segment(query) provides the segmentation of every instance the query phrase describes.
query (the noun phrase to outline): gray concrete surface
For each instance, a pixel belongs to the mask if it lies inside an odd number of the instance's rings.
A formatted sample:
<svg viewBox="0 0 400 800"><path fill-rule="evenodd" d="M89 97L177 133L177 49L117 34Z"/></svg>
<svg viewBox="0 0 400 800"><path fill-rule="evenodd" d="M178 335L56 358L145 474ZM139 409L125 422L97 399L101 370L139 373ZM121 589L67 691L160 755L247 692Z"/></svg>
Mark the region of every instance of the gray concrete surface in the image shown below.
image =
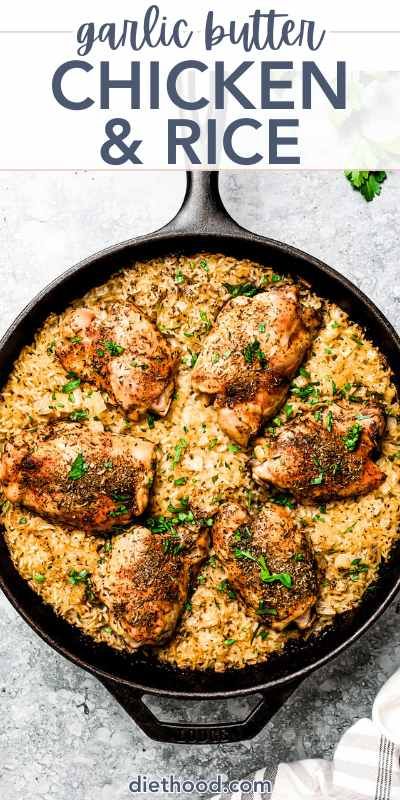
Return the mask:
<svg viewBox="0 0 400 800"><path fill-rule="evenodd" d="M232 745L189 747L157 744L146 738L96 680L64 660L36 637L2 596L0 603L0 793L1 800L20 800L28 796L40 800L122 800L129 797L128 781L141 773L157 777L172 774L188 778L239 777L260 766L304 757L329 756L343 730L361 716L368 716L377 689L400 663L400 620L395 604L370 633L333 663L305 682L274 719L255 740ZM182 173L136 173L1 173L0 180L0 325L2 333L32 295L72 263L104 246L157 228L176 212L185 190ZM225 173L221 180L223 199L234 217L250 229L287 241L327 261L364 289L398 327L400 310L399 227L400 173L391 173L380 198L369 205L352 190L340 172ZM151 705L160 715L194 719L201 717L199 706L179 707L172 701L160 703L153 700ZM229 705L218 704L218 714L244 714L247 701ZM203 710L203 718L210 718L217 712L212 705Z"/></svg>

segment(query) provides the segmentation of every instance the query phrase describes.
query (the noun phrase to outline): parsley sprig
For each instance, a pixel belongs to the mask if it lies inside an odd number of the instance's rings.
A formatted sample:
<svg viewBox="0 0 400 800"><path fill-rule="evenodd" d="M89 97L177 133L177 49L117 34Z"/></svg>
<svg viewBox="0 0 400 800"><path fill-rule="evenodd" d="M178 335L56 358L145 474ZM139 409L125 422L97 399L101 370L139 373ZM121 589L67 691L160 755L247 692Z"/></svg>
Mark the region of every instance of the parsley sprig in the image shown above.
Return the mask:
<svg viewBox="0 0 400 800"><path fill-rule="evenodd" d="M384 171L372 171L346 170L344 174L355 190L360 192L367 202L372 201L377 196L381 195L382 183L387 179L387 173Z"/></svg>

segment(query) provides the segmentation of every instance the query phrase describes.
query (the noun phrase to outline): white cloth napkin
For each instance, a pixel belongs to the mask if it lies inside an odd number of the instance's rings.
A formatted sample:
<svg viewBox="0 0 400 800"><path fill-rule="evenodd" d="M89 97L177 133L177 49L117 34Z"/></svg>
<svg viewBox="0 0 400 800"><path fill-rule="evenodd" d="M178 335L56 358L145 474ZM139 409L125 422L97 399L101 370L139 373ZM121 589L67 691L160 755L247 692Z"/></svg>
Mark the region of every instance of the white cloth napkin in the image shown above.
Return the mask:
<svg viewBox="0 0 400 800"><path fill-rule="evenodd" d="M273 789L272 795L261 794L256 791L248 793L237 792L233 794L224 794L219 797L231 800L294 800L400 800L400 669L388 681L376 696L372 712L372 720L362 719L353 725L342 737L336 749L332 762L319 759L307 760L279 765ZM251 781L262 776L268 779L267 771L263 770L248 777Z"/></svg>

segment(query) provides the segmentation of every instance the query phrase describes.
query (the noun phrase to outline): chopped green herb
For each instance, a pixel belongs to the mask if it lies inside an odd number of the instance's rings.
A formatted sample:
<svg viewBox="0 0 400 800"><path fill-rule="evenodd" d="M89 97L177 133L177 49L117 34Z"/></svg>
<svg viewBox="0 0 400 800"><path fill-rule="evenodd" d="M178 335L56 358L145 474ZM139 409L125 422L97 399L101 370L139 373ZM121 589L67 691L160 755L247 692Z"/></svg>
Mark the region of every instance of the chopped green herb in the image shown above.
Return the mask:
<svg viewBox="0 0 400 800"><path fill-rule="evenodd" d="M331 327L334 329L338 329L337 328L341 327L339 323L335 320L331 323Z"/></svg>
<svg viewBox="0 0 400 800"><path fill-rule="evenodd" d="M278 282L282 280L282 276L278 275L280 274L273 273L271 277L271 281L274 282Z"/></svg>
<svg viewBox="0 0 400 800"><path fill-rule="evenodd" d="M111 356L116 356L121 354L124 352L125 348L118 344L110 340L103 343L103 344L105 348Z"/></svg>
<svg viewBox="0 0 400 800"><path fill-rule="evenodd" d="M255 285L251 283L246 283L234 285L228 283L224 283L223 285L229 293L232 298L240 296L254 297L254 296L262 291L262 288Z"/></svg>
<svg viewBox="0 0 400 800"><path fill-rule="evenodd" d="M203 322L208 332L211 329L212 325L211 321L209 319L207 314L204 310L200 310L200 318L202 322Z"/></svg>
<svg viewBox="0 0 400 800"><path fill-rule="evenodd" d="M113 468L113 463L110 459L109 461L104 462L104 468L108 470L112 470Z"/></svg>
<svg viewBox="0 0 400 800"><path fill-rule="evenodd" d="M70 341L74 344L83 342L82 341L82 338L78 336L74 336Z"/></svg>
<svg viewBox="0 0 400 800"><path fill-rule="evenodd" d="M175 283L179 285L179 284L183 284L185 281L185 277L181 271L182 270L178 270L175 275Z"/></svg>
<svg viewBox="0 0 400 800"><path fill-rule="evenodd" d="M359 422L356 422L348 431L344 439L344 444L348 451L354 451L358 444L362 430L362 427Z"/></svg>
<svg viewBox="0 0 400 800"><path fill-rule="evenodd" d="M185 450L188 446L188 441L182 437L178 442L174 449L174 455L172 463L173 468L180 462L182 457Z"/></svg>
<svg viewBox="0 0 400 800"><path fill-rule="evenodd" d="M327 432L331 432L333 427L333 414L331 410L329 410L327 414L325 422L326 428L329 431Z"/></svg>
<svg viewBox="0 0 400 800"><path fill-rule="evenodd" d="M73 379L66 383L62 388L62 392L66 394L70 394L72 392L80 386L81 382L80 378L73 378Z"/></svg>
<svg viewBox="0 0 400 800"><path fill-rule="evenodd" d="M228 580L224 579L220 583L217 587L218 591L222 593L226 593L229 599L234 600L237 596L236 592L231 586Z"/></svg>
<svg viewBox="0 0 400 800"><path fill-rule="evenodd" d="M218 438L217 437L213 437L210 441L209 439L208 449L210 450L214 449L218 442Z"/></svg>
<svg viewBox="0 0 400 800"><path fill-rule="evenodd" d="M293 509L296 507L296 503L294 499L290 496L283 493L282 493L271 496L271 501L276 504L282 506L290 508L288 509Z"/></svg>
<svg viewBox="0 0 400 800"><path fill-rule="evenodd" d="M287 588L291 588L293 583L291 575L287 572L275 573L270 573L263 555L257 557L248 551L243 550L239 548L235 548L234 553L235 558L240 559L244 558L252 561L258 564L260 568L260 578L262 582L267 583L279 582Z"/></svg>
<svg viewBox="0 0 400 800"><path fill-rule="evenodd" d="M184 604L184 609L189 612L193 611L192 610L192 603L190 601L186 601L185 606Z"/></svg>
<svg viewBox="0 0 400 800"><path fill-rule="evenodd" d="M256 611L257 614L261 616L277 616L277 610L273 608L270 608L266 607L265 602L264 600L260 600L259 605Z"/></svg>
<svg viewBox="0 0 400 800"><path fill-rule="evenodd" d="M224 644L227 646L231 646L236 643L237 640L232 638L228 639L226 639L224 640Z"/></svg>
<svg viewBox="0 0 400 800"><path fill-rule="evenodd" d="M70 472L68 474L68 479L73 480L77 480L83 477L87 472L89 468L84 459L82 453L77 455L77 456L71 466Z"/></svg>
<svg viewBox="0 0 400 800"><path fill-rule="evenodd" d="M153 429L155 424L155 418L154 416L150 411L147 415L147 421L148 427L149 429Z"/></svg>
<svg viewBox="0 0 400 800"><path fill-rule="evenodd" d="M258 359L260 365L263 369L267 367L267 361L264 354L261 350L259 341L255 338L254 341L250 343L244 348L243 353L244 359L247 364L253 364L254 359Z"/></svg>
<svg viewBox="0 0 400 800"><path fill-rule="evenodd" d="M288 419L292 416L293 412L293 407L291 404L287 404L283 407L283 411L286 416L287 420Z"/></svg>
<svg viewBox="0 0 400 800"><path fill-rule="evenodd" d="M348 571L348 576L351 580L355 582L359 580L360 574L367 573L369 570L369 565L362 563L362 558L355 558L351 563L351 567Z"/></svg>
<svg viewBox="0 0 400 800"><path fill-rule="evenodd" d="M118 517L123 515L129 512L129 510L125 504L121 503L116 509L109 512L109 516L112 517Z"/></svg>
<svg viewBox="0 0 400 800"><path fill-rule="evenodd" d="M304 367L300 367L299 372L300 375L305 378L309 380L310 380L311 376L311 375Z"/></svg>
<svg viewBox="0 0 400 800"><path fill-rule="evenodd" d="M305 557L304 558L304 554L300 552L297 552L292 556L292 560L296 562L303 562Z"/></svg>
<svg viewBox="0 0 400 800"><path fill-rule="evenodd" d="M56 345L56 341L57 340L53 339L47 348L47 354L50 355L54 352Z"/></svg>
<svg viewBox="0 0 400 800"><path fill-rule="evenodd" d="M33 576L33 580L37 583L41 584L46 580L45 575L44 575L40 573L34 573Z"/></svg>
<svg viewBox="0 0 400 800"><path fill-rule="evenodd" d="M181 486L186 484L188 479L187 477L181 477L174 480L174 485L177 486Z"/></svg>
<svg viewBox="0 0 400 800"><path fill-rule="evenodd" d="M208 273L209 271L209 269L207 261L205 259L201 259L199 265L201 269Z"/></svg>
<svg viewBox="0 0 400 800"><path fill-rule="evenodd" d="M323 484L324 480L324 473L322 472L320 472L320 474L310 480L310 485L319 485Z"/></svg>
<svg viewBox="0 0 400 800"><path fill-rule="evenodd" d="M25 525L27 522L28 521L26 517L22 516L24 517L20 517L20 520L19 518L18 522L20 525Z"/></svg>
<svg viewBox="0 0 400 800"><path fill-rule="evenodd" d="M211 360L213 364L215 364L219 362L220 358L220 354L217 352L216 352L212 354L212 356Z"/></svg>
<svg viewBox="0 0 400 800"><path fill-rule="evenodd" d="M229 443L228 446L228 451L232 453L236 453L240 451L241 449L242 448L238 445L231 443Z"/></svg>
<svg viewBox="0 0 400 800"><path fill-rule="evenodd" d="M69 581L72 585L76 585L87 581L90 575L90 573L85 569L78 571L74 569L69 572Z"/></svg>
<svg viewBox="0 0 400 800"><path fill-rule="evenodd" d="M79 422L85 420L89 418L89 412L86 410L80 409L82 410L76 410L70 413L69 418L71 421L75 422Z"/></svg>

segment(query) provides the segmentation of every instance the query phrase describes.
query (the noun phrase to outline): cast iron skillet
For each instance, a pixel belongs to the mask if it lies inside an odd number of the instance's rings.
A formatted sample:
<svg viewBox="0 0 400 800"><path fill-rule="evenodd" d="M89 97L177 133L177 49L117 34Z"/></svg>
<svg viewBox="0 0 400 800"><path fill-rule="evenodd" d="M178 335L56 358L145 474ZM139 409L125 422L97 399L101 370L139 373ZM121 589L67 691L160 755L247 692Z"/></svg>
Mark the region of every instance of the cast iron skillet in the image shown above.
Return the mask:
<svg viewBox="0 0 400 800"><path fill-rule="evenodd" d="M97 676L143 730L154 739L167 742L204 744L239 741L256 735L306 676L345 649L376 621L392 600L400 587L399 562L400 546L383 567L376 585L353 615L342 616L333 627L317 638L291 644L283 654L276 654L267 663L221 674L212 672L179 671L143 655L123 655L104 645L96 644L62 619L34 593L13 567L4 539L0 536L0 584L7 597L25 620L48 644L71 661ZM138 259L148 259L173 253L192 253L204 250L251 258L282 273L288 272L306 278L320 295L334 301L351 314L352 319L367 327L369 335L380 348L395 373L400 359L400 340L393 328L371 301L345 278L317 259L288 245L256 235L237 225L224 209L218 190L218 172L188 173L186 196L177 217L159 231L109 248L82 261L54 281L29 304L9 329L0 343L0 365L1 385L5 382L15 360L23 346L31 341L35 331L51 311L62 311L69 302L97 284L105 282L115 270ZM245 720L200 725L158 721L142 700L144 693L183 699L214 699L259 694L262 698Z"/></svg>

